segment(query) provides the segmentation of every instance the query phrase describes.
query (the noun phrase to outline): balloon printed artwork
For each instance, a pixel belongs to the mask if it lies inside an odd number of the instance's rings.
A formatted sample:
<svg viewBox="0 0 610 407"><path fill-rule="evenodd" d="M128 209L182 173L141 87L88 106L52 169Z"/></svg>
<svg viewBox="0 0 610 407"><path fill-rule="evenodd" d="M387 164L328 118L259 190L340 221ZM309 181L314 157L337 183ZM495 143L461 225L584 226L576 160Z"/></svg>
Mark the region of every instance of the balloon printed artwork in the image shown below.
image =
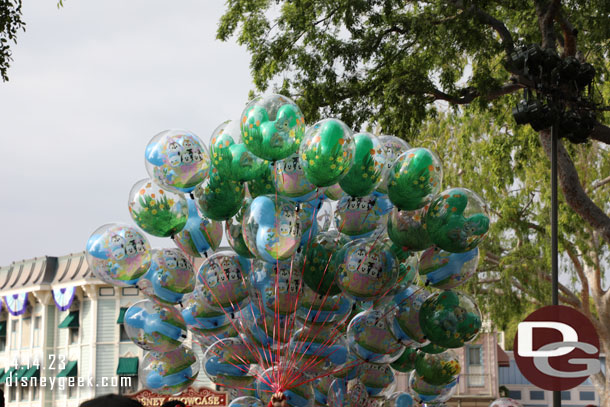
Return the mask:
<svg viewBox="0 0 610 407"><path fill-rule="evenodd" d="M161 394L178 394L205 376L228 392L230 407L270 407L357 406L412 407L419 403L442 404L454 395L462 366L453 350L477 339L483 319L474 299L456 290L477 272L480 243L491 228L488 207L476 193L462 187L443 188L443 165L437 153L423 147L413 147L399 137L360 132L335 117L308 124L299 106L287 96L272 94L253 99L235 120L226 120L210 132L209 147L196 135L186 130L166 130L154 136L145 149L145 165L150 177L135 183L129 195L128 210L136 226L109 223L93 231L86 245L86 258L94 275L109 285L137 287L147 299L129 305L124 315L125 330L130 339L146 353L139 366L139 378L144 387ZM173 241L173 248L153 249L144 233ZM409 374L409 389L396 389L396 372ZM198 359L193 347L200 347L204 357ZM510 405L502 398L496 405Z"/></svg>

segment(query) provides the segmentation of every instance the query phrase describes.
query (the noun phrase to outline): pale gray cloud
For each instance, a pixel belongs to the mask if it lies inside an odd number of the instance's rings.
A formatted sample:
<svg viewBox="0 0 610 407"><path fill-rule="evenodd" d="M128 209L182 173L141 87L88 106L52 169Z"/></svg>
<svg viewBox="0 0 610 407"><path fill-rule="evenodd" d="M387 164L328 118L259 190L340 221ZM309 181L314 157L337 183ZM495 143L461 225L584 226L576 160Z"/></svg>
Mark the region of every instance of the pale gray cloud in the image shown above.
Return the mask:
<svg viewBox="0 0 610 407"><path fill-rule="evenodd" d="M225 119L238 117L252 88L246 51L233 43L222 43L215 40L215 31L225 3L220 1L182 0L178 1L144 0L107 0L101 1L69 0L64 9L57 10L54 0L25 1L23 12L28 27L13 50L14 62L10 71L10 82L0 85L0 138L2 147L0 195L0 267L16 260L45 255L60 255L83 250L89 234L103 224L116 221L132 223L127 210L127 200L130 188L138 180L147 176L143 157L145 145L156 133L169 128L185 128L194 132L207 142L213 129ZM155 245L173 246L169 240L151 239Z"/></svg>

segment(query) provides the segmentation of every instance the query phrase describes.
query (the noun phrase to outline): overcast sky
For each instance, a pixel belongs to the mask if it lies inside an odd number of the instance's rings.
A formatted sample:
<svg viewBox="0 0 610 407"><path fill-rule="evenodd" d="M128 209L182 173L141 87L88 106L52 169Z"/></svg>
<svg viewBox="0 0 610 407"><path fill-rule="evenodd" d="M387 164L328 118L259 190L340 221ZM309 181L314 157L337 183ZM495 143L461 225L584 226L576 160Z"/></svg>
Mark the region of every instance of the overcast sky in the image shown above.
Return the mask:
<svg viewBox="0 0 610 407"><path fill-rule="evenodd" d="M9 72L10 82L0 84L0 134L2 157L0 161L0 267L19 260L47 255L56 256L82 251L90 234L102 224L119 221L133 224L127 209L128 194L132 185L147 175L144 165L144 149L149 140L160 131L171 128L184 128L192 131L208 143L211 132L224 120L239 117L252 85L249 69L249 57L244 48L215 40L215 31L225 3L220 0L190 0L172 1L150 0L68 0L64 9L57 9L55 0L24 1L23 15L28 27L13 48L14 61ZM152 245L173 247L171 240L151 239Z"/></svg>

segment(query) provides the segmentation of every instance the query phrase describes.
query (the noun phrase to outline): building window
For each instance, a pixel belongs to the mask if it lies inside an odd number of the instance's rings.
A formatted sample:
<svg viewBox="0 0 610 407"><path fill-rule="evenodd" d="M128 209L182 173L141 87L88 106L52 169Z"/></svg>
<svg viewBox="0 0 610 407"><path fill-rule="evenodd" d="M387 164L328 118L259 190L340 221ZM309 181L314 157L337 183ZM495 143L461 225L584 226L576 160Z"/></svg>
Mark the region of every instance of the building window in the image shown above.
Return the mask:
<svg viewBox="0 0 610 407"><path fill-rule="evenodd" d="M39 347L40 345L40 341L41 317L37 315L34 319L33 336L33 346L35 347Z"/></svg>
<svg viewBox="0 0 610 407"><path fill-rule="evenodd" d="M20 401L27 401L28 399L28 395L29 387L27 386L19 386L20 392Z"/></svg>
<svg viewBox="0 0 610 407"><path fill-rule="evenodd" d="M522 397L521 391L517 390L509 390L508 393L508 397L513 399L516 400L520 400Z"/></svg>
<svg viewBox="0 0 610 407"><path fill-rule="evenodd" d="M101 296L114 296L115 294L115 292L114 287L100 287L98 291L100 297Z"/></svg>
<svg viewBox="0 0 610 407"><path fill-rule="evenodd" d="M128 395L136 393L138 389L138 376L119 376L119 395Z"/></svg>
<svg viewBox="0 0 610 407"><path fill-rule="evenodd" d="M127 342L131 341L131 340L127 334L126 331L124 324L120 324L120 341L123 342Z"/></svg>
<svg viewBox="0 0 610 407"><path fill-rule="evenodd" d="M6 345L7 325L8 321L4 320L5 321L0 321L0 352L4 352L6 349Z"/></svg>
<svg viewBox="0 0 610 407"><path fill-rule="evenodd" d="M67 394L69 399L72 399L76 398L77 394L77 387L72 385L68 385L67 388Z"/></svg>
<svg viewBox="0 0 610 407"><path fill-rule="evenodd" d="M32 387L32 400L34 401L39 400L39 387L36 385L30 387Z"/></svg>
<svg viewBox="0 0 610 407"><path fill-rule="evenodd" d="M545 398L545 396L544 391L530 391L530 400L544 400Z"/></svg>
<svg viewBox="0 0 610 407"><path fill-rule="evenodd" d="M70 345L75 344L77 344L79 340L79 328L77 327L75 328L69 328L69 343Z"/></svg>
<svg viewBox="0 0 610 407"><path fill-rule="evenodd" d="M482 362L483 360L482 353L482 349L481 345L468 345L466 351L467 349L467 370L468 386L473 387L483 387L485 384L485 380L483 366Z"/></svg>
<svg viewBox="0 0 610 407"><path fill-rule="evenodd" d="M29 348L31 343L31 322L32 322L30 317L27 317L22 319L21 341L21 348Z"/></svg>
<svg viewBox="0 0 610 407"><path fill-rule="evenodd" d="M9 386L9 401L11 402L15 402L17 398L17 387L15 386Z"/></svg>
<svg viewBox="0 0 610 407"><path fill-rule="evenodd" d="M581 401L594 401L595 399L595 393L592 391L581 391L579 396Z"/></svg>
<svg viewBox="0 0 610 407"><path fill-rule="evenodd" d="M139 292L139 290L135 287L123 287L122 290L122 296L138 296Z"/></svg>
<svg viewBox="0 0 610 407"><path fill-rule="evenodd" d="M561 400L571 400L571 393L568 391L562 391L561 394Z"/></svg>
<svg viewBox="0 0 610 407"><path fill-rule="evenodd" d="M10 339L10 346L12 350L18 349L19 348L17 340L17 332L18 326L17 326L19 321L17 319L13 319L11 322Z"/></svg>

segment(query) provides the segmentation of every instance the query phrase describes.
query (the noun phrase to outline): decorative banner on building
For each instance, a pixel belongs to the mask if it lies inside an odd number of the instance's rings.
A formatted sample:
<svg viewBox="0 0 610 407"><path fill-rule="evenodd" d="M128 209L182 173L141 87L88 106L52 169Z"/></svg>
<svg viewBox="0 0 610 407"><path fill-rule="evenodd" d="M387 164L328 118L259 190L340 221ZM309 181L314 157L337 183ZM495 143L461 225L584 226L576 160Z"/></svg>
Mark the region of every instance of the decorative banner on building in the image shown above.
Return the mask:
<svg viewBox="0 0 610 407"><path fill-rule="evenodd" d="M205 387L197 390L192 388L190 388L178 395L163 395L151 392L150 390L144 390L128 397L138 400L144 407L159 407L169 400L179 400L186 404L187 407L224 407L228 405L228 396L226 392L218 392Z"/></svg>
<svg viewBox="0 0 610 407"><path fill-rule="evenodd" d="M9 295L4 297L4 301L6 305L8 310L12 315L17 316L23 314L26 310L28 303L28 294L26 291L25 293L15 294Z"/></svg>
<svg viewBox="0 0 610 407"><path fill-rule="evenodd" d="M72 303L75 296L76 287L72 287L62 288L52 290L54 301L57 307L61 311L65 311L69 309Z"/></svg>

